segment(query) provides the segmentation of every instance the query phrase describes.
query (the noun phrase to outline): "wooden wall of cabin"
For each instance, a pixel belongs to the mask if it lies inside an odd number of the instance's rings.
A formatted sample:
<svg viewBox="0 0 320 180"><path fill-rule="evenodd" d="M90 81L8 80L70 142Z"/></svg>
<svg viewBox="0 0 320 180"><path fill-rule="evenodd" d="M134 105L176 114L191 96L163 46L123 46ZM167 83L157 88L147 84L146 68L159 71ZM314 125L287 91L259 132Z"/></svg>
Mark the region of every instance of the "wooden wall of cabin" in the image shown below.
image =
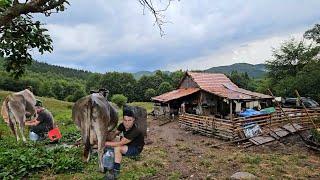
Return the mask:
<svg viewBox="0 0 320 180"><path fill-rule="evenodd" d="M181 83L180 87L178 88L195 88L199 86L194 82L190 76L186 76L182 82Z"/></svg>

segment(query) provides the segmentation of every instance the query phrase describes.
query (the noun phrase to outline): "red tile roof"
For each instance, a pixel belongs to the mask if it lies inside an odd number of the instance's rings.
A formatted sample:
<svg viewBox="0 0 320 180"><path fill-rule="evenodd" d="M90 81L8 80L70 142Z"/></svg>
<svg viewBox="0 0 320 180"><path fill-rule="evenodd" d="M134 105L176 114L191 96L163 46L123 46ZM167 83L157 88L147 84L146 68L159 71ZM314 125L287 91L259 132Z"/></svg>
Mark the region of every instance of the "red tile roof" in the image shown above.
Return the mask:
<svg viewBox="0 0 320 180"><path fill-rule="evenodd" d="M180 88L164 94L152 98L152 100L163 102L167 102L171 100L177 99L194 93L200 91L198 90L203 90L209 93L211 93L221 97L236 100L243 100L266 99L272 99L271 96L259 93L253 92L240 88L229 79L226 75L219 73L213 73L193 72L187 72L185 76L190 76L193 80L200 88Z"/></svg>
<svg viewBox="0 0 320 180"><path fill-rule="evenodd" d="M199 91L201 89L197 88L187 88L185 89L179 89L171 91L155 97L152 97L152 100L154 100L162 102L167 102L171 100L180 98L194 93Z"/></svg>
<svg viewBox="0 0 320 180"><path fill-rule="evenodd" d="M188 75L198 84L200 88L207 92L212 93L218 96L230 99L266 99L271 98L273 97L264 94L253 92L240 88L231 81L226 75L219 73L211 73L187 72Z"/></svg>

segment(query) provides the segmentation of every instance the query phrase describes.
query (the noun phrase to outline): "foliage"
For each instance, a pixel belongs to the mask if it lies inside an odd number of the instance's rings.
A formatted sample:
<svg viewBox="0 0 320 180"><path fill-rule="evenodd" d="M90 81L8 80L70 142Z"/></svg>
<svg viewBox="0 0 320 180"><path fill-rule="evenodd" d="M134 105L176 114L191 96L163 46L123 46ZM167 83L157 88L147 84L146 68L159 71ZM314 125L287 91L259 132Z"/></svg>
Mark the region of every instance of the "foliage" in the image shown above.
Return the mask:
<svg viewBox="0 0 320 180"><path fill-rule="evenodd" d="M127 97L130 102L134 100L135 99L134 90L136 82L132 74L128 73L110 72L109 72L102 76L99 86L98 84L97 86L103 87L109 90L109 96L111 96L111 97L115 94L122 94Z"/></svg>
<svg viewBox="0 0 320 180"><path fill-rule="evenodd" d="M255 89L253 81L248 75L245 71L245 73L239 73L236 71L232 71L230 75L229 76L230 80L234 83L241 88L242 88L254 91Z"/></svg>
<svg viewBox="0 0 320 180"><path fill-rule="evenodd" d="M312 29L305 32L305 37L315 41L316 43L315 45L311 44L306 44L305 42L292 39L282 44L280 48L273 51L273 59L267 61L267 69L269 70L268 77L268 85L277 96L295 96L294 90L298 90L302 96L307 96L319 101L320 97L319 88L320 88L319 81L320 64L319 57L320 47L317 43L318 32L319 25L317 25Z"/></svg>
<svg viewBox="0 0 320 180"><path fill-rule="evenodd" d="M127 103L128 99L127 97L122 94L116 94L112 96L111 101L117 105L117 106L121 108Z"/></svg>
<svg viewBox="0 0 320 180"><path fill-rule="evenodd" d="M0 5L1 5L0 14L0 56L6 58L6 64L5 62L6 71L11 72L17 78L22 76L26 69L26 65L30 65L32 61L32 57L29 51L35 49L42 54L45 52L52 52L52 41L49 35L46 33L47 29L42 27L41 21L34 21L31 13L43 13L48 16L52 13L51 10L55 8L56 12L65 10L65 4L70 4L65 0L44 0L40 2L35 2L37 1L33 0L32 1L21 3L18 1L2 1Z"/></svg>
<svg viewBox="0 0 320 180"><path fill-rule="evenodd" d="M5 64L7 72L12 72L16 78L21 76L25 70L25 65L30 65L32 61L32 58L30 53L30 49L37 48L42 55L45 51L52 52L52 44L51 46L52 41L49 35L46 33L47 29L41 27L39 21L33 22L32 23L31 16L26 16L24 17L18 17L9 24L5 26L2 32L2 36L0 38L0 56L6 57L6 64Z"/></svg>
<svg viewBox="0 0 320 180"><path fill-rule="evenodd" d="M145 99L148 99L150 101L152 97L156 96L156 94L157 94L155 90L151 88L148 88L145 92L145 96L144 94Z"/></svg>
<svg viewBox="0 0 320 180"><path fill-rule="evenodd" d="M43 143L38 144L30 142L26 144L19 144L15 143L15 138L7 139L0 140L2 147L0 150L0 178L5 179L12 179L26 177L32 175L33 173L48 169L49 169L56 174L60 173L73 172L80 172L83 168L83 164L80 157L80 153L79 149L73 148L54 147L50 148L46 147Z"/></svg>
<svg viewBox="0 0 320 180"><path fill-rule="evenodd" d="M304 33L304 37L307 39L313 40L314 41L319 44L320 44L320 24L315 24L315 25L312 29L308 30Z"/></svg>
<svg viewBox="0 0 320 180"><path fill-rule="evenodd" d="M63 68L59 69L55 66L50 66L46 64L42 63L36 63L35 67L39 67L39 71L33 70L29 70L34 68L33 65L27 68L27 72L24 76L19 79L16 79L10 76L10 74L0 69L0 77L1 75L0 84L0 89L12 91L20 91L24 89L28 86L32 86L35 95L50 97L54 97L61 100L67 100L73 102L82 97L86 95L85 88L86 90L86 80L81 78L85 78L83 71L69 70L71 69ZM4 62L4 60L0 58L0 64ZM48 72L42 72L41 69L44 69Z"/></svg>
<svg viewBox="0 0 320 180"><path fill-rule="evenodd" d="M158 88L158 94L163 94L167 92L174 90L173 89L172 85L168 82L162 82Z"/></svg>

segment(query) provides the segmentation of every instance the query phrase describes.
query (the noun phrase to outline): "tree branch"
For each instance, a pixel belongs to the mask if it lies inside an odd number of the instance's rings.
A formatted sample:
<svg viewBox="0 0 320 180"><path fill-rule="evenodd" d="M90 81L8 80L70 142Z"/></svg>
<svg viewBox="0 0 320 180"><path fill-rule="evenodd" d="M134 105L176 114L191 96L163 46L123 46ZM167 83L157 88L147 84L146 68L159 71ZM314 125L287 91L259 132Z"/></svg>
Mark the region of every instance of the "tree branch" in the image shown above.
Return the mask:
<svg viewBox="0 0 320 180"><path fill-rule="evenodd" d="M64 3L69 4L67 0L34 0L26 1L26 3L19 3L18 0L13 1L13 6L10 7L6 9L5 10L0 16L0 27L7 25L9 23L15 18L23 14L34 13L47 13L47 11L51 10L64 5Z"/></svg>
<svg viewBox="0 0 320 180"><path fill-rule="evenodd" d="M162 14L162 12L166 11L170 5L173 0L167 0L168 2L164 9L156 9L153 4L152 1L153 0L138 0L139 2L143 7L143 14L146 8L147 9L148 9L154 17L155 20L154 25L157 25L159 29L161 37L162 36L166 35L165 34L163 30L163 26L166 22L167 23L169 22L165 21L165 15Z"/></svg>

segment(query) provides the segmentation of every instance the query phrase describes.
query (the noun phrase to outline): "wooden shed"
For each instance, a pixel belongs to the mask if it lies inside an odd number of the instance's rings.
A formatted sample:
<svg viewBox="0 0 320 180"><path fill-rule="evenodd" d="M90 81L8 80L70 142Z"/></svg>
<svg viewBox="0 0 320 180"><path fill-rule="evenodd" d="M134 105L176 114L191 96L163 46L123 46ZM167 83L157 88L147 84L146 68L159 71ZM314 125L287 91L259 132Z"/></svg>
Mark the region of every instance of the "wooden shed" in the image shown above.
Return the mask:
<svg viewBox="0 0 320 180"><path fill-rule="evenodd" d="M231 81L226 75L218 73L188 72L186 72L177 89L152 98L152 99L155 104L154 109L155 114L160 116L163 115L168 115L184 113L207 116L212 116L221 118L230 119L233 117L244 108L255 108L259 109L270 106L271 104L272 97L264 94L253 92L240 88Z"/></svg>

